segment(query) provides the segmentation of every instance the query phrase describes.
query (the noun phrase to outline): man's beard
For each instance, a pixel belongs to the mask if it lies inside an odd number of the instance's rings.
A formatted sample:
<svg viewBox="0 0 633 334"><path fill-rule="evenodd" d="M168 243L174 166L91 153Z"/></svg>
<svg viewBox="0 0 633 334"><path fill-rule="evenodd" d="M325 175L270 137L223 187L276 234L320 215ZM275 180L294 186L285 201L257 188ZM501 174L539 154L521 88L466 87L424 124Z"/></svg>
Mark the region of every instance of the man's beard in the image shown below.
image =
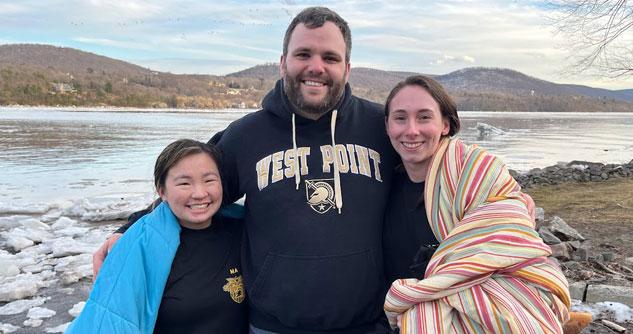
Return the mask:
<svg viewBox="0 0 633 334"><path fill-rule="evenodd" d="M327 77L326 84L329 88L325 97L320 101L316 103L310 102L306 100L301 92L301 80L286 74L283 79L285 92L290 102L301 113L310 114L320 116L334 109L343 95L344 87L343 81L334 81L331 77Z"/></svg>

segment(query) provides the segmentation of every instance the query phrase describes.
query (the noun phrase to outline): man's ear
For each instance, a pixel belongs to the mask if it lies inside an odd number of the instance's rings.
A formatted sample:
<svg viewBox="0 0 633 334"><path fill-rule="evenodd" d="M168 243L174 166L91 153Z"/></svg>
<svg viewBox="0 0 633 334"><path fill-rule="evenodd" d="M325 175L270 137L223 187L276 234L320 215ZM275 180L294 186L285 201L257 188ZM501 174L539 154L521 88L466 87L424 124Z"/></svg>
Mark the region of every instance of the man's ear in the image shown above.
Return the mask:
<svg viewBox="0 0 633 334"><path fill-rule="evenodd" d="M348 61L348 63L346 63L345 76L345 83L347 83L349 79L351 67L351 65Z"/></svg>
<svg viewBox="0 0 633 334"><path fill-rule="evenodd" d="M280 57L279 71L280 77L281 78L283 79L285 77L286 71L285 56L282 54Z"/></svg>

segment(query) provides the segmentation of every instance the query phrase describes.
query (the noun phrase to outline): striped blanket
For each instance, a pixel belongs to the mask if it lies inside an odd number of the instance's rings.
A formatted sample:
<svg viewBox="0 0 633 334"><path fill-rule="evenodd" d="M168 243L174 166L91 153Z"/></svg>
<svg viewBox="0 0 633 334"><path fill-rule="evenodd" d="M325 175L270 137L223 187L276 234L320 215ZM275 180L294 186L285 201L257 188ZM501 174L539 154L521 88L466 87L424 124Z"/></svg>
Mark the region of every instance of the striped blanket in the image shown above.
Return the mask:
<svg viewBox="0 0 633 334"><path fill-rule="evenodd" d="M442 139L427 175L424 197L428 219L440 245L430 261L423 280L401 279L394 282L385 299L385 311L392 326L396 327L398 315L402 316L400 326L401 333L562 333L562 324L568 319L570 300L567 282L559 267L548 258L551 252L534 229L534 203L528 195L522 193L518 184L510 175L505 165L497 158L478 147L465 145L460 139Z"/></svg>

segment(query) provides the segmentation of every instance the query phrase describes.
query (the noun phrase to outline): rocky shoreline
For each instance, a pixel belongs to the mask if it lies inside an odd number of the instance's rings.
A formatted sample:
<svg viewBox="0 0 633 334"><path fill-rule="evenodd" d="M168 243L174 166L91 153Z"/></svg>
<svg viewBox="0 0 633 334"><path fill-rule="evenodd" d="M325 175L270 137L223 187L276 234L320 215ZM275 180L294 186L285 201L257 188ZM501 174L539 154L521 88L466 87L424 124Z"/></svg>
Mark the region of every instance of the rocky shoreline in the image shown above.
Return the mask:
<svg viewBox="0 0 633 334"><path fill-rule="evenodd" d="M526 173L519 173L513 170L509 170L511 174L523 188L528 188L535 185L541 185L546 184L553 185L568 182L598 182L620 178L633 178L633 159L629 163L621 164L607 164L575 160L568 163L561 163L541 169L537 168L531 170Z"/></svg>
<svg viewBox="0 0 633 334"><path fill-rule="evenodd" d="M590 304L608 307L613 304L617 307L633 307L633 258L619 253L618 248L611 244L595 245L589 237L585 237L559 216L546 214L545 210L539 207L536 213L536 229L541 237L552 249L552 256L560 265L570 284L570 292L572 299L581 302L577 309L583 311L582 305ZM583 161L575 161L559 164L541 169L535 169L523 174L509 171L527 192L533 187L578 183L579 187L586 187L595 182L614 181L618 179L633 179L633 159L629 163L619 164L606 164ZM605 323L615 323L629 331L633 331L633 319L618 318L615 311L603 311L593 315L593 321L582 333L616 333L613 329L605 325ZM627 245L616 245L622 247L627 247ZM574 227L576 222L570 222ZM600 219L595 219L598 224Z"/></svg>

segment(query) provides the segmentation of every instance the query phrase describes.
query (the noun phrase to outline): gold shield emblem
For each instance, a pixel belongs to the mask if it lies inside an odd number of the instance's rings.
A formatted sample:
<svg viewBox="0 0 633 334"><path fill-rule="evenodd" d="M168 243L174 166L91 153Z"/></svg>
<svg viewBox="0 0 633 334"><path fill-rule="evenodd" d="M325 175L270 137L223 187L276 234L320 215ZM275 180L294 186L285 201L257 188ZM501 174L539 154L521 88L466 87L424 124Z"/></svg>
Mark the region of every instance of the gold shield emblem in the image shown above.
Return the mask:
<svg viewBox="0 0 633 334"><path fill-rule="evenodd" d="M242 303L245 298L245 292L241 274L240 276L231 278L226 278L227 282L223 287L223 291L228 292L233 301L237 303Z"/></svg>

